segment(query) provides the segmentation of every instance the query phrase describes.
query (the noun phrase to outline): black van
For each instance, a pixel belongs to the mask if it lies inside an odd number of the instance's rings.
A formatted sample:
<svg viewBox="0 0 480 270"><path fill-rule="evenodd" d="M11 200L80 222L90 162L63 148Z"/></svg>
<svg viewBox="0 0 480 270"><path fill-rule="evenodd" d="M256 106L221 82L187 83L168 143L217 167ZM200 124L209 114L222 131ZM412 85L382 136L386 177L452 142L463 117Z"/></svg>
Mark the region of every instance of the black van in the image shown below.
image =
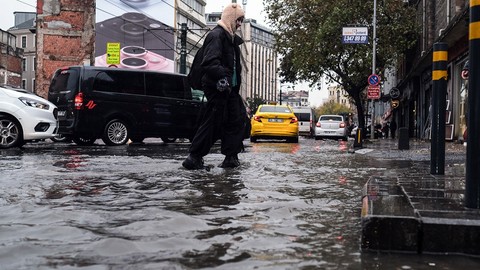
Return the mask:
<svg viewBox="0 0 480 270"><path fill-rule="evenodd" d="M80 145L91 145L100 137L106 145L124 145L129 139L133 142L141 142L148 137L154 137L161 138L165 143L177 138L183 138L192 139L198 126L206 102L202 91L190 89L186 75L142 70L86 66L72 66L57 70L52 79L47 98L58 107L58 116L60 124L58 133Z"/></svg>

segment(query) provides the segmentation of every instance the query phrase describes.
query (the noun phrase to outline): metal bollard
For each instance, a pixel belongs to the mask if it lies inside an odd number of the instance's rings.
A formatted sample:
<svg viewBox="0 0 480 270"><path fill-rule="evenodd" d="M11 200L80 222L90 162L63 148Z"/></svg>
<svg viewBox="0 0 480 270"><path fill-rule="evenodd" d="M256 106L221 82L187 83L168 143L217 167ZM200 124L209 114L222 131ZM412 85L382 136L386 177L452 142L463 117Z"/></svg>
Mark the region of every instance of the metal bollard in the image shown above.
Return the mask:
<svg viewBox="0 0 480 270"><path fill-rule="evenodd" d="M363 133L362 128L358 128L356 132L354 144L354 148L363 148Z"/></svg>
<svg viewBox="0 0 480 270"><path fill-rule="evenodd" d="M398 139L398 149L401 150L408 150L409 148L409 139L408 128L404 127L398 129L399 134Z"/></svg>

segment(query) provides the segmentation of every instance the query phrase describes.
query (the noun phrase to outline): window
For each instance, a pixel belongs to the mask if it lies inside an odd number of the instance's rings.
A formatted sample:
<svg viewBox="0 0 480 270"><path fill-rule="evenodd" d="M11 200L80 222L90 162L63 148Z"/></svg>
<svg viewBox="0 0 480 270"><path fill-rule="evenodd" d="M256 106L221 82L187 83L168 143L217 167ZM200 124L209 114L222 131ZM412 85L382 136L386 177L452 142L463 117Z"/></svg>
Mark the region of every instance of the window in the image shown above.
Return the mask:
<svg viewBox="0 0 480 270"><path fill-rule="evenodd" d="M113 69L110 71L101 71L96 74L93 86L93 91L112 92L128 94L136 94L143 95L145 94L144 87L144 77L142 72L136 72L120 71Z"/></svg>
<svg viewBox="0 0 480 270"><path fill-rule="evenodd" d="M21 88L26 89L26 80L24 79L22 79Z"/></svg>
<svg viewBox="0 0 480 270"><path fill-rule="evenodd" d="M36 83L35 79L32 79L32 89L34 93L36 88Z"/></svg>
<svg viewBox="0 0 480 270"><path fill-rule="evenodd" d="M22 58L21 64L22 66L22 71L26 71L26 65L27 63L26 58Z"/></svg>
<svg viewBox="0 0 480 270"><path fill-rule="evenodd" d="M146 93L147 95L167 97L171 98L186 99L184 98L190 99L191 97L186 96L187 92L185 88L185 84L183 82L184 77L158 73L146 73Z"/></svg>
<svg viewBox="0 0 480 270"><path fill-rule="evenodd" d="M31 70L35 71L36 69L37 64L36 57L34 57L33 60L33 69Z"/></svg>
<svg viewBox="0 0 480 270"><path fill-rule="evenodd" d="M21 48L26 48L27 44L27 36L22 36L21 39Z"/></svg>

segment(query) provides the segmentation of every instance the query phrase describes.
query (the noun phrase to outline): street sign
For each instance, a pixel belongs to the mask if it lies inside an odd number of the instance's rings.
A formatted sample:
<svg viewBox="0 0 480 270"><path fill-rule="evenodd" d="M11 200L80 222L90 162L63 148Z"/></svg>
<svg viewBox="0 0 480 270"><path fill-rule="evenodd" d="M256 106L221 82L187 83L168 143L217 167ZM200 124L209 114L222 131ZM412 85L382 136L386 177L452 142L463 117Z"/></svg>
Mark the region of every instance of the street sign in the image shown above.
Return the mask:
<svg viewBox="0 0 480 270"><path fill-rule="evenodd" d="M378 85L380 82L380 77L376 74L371 74L368 78L368 83L369 85L374 86Z"/></svg>
<svg viewBox="0 0 480 270"><path fill-rule="evenodd" d="M342 32L342 43L345 44L368 44L368 28L366 27L343 27Z"/></svg>
<svg viewBox="0 0 480 270"><path fill-rule="evenodd" d="M369 85L367 91L367 98L370 99L379 99L380 97L380 86L376 85Z"/></svg>

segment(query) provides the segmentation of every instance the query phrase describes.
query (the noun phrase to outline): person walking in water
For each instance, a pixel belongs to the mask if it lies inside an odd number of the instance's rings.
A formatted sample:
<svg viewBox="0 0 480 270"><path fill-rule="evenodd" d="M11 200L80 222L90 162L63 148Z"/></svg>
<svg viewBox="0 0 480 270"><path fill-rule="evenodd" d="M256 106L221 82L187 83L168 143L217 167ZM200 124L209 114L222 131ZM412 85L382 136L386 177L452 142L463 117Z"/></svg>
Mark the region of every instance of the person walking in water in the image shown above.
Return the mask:
<svg viewBox="0 0 480 270"><path fill-rule="evenodd" d="M207 99L206 112L202 119L201 124L192 141L187 158L183 161L182 166L190 170L200 169L204 168L203 157L209 153L210 149L217 140L221 138L221 153L226 156L220 167L225 168L231 168L240 166L238 155L243 149L244 132L246 117L246 108L239 93L241 82L240 44L244 41L235 33L244 21L244 12L239 4L231 3L225 7L216 26L207 36L203 46L198 52L194 60L189 77L193 81L201 81L201 88L204 92Z"/></svg>

